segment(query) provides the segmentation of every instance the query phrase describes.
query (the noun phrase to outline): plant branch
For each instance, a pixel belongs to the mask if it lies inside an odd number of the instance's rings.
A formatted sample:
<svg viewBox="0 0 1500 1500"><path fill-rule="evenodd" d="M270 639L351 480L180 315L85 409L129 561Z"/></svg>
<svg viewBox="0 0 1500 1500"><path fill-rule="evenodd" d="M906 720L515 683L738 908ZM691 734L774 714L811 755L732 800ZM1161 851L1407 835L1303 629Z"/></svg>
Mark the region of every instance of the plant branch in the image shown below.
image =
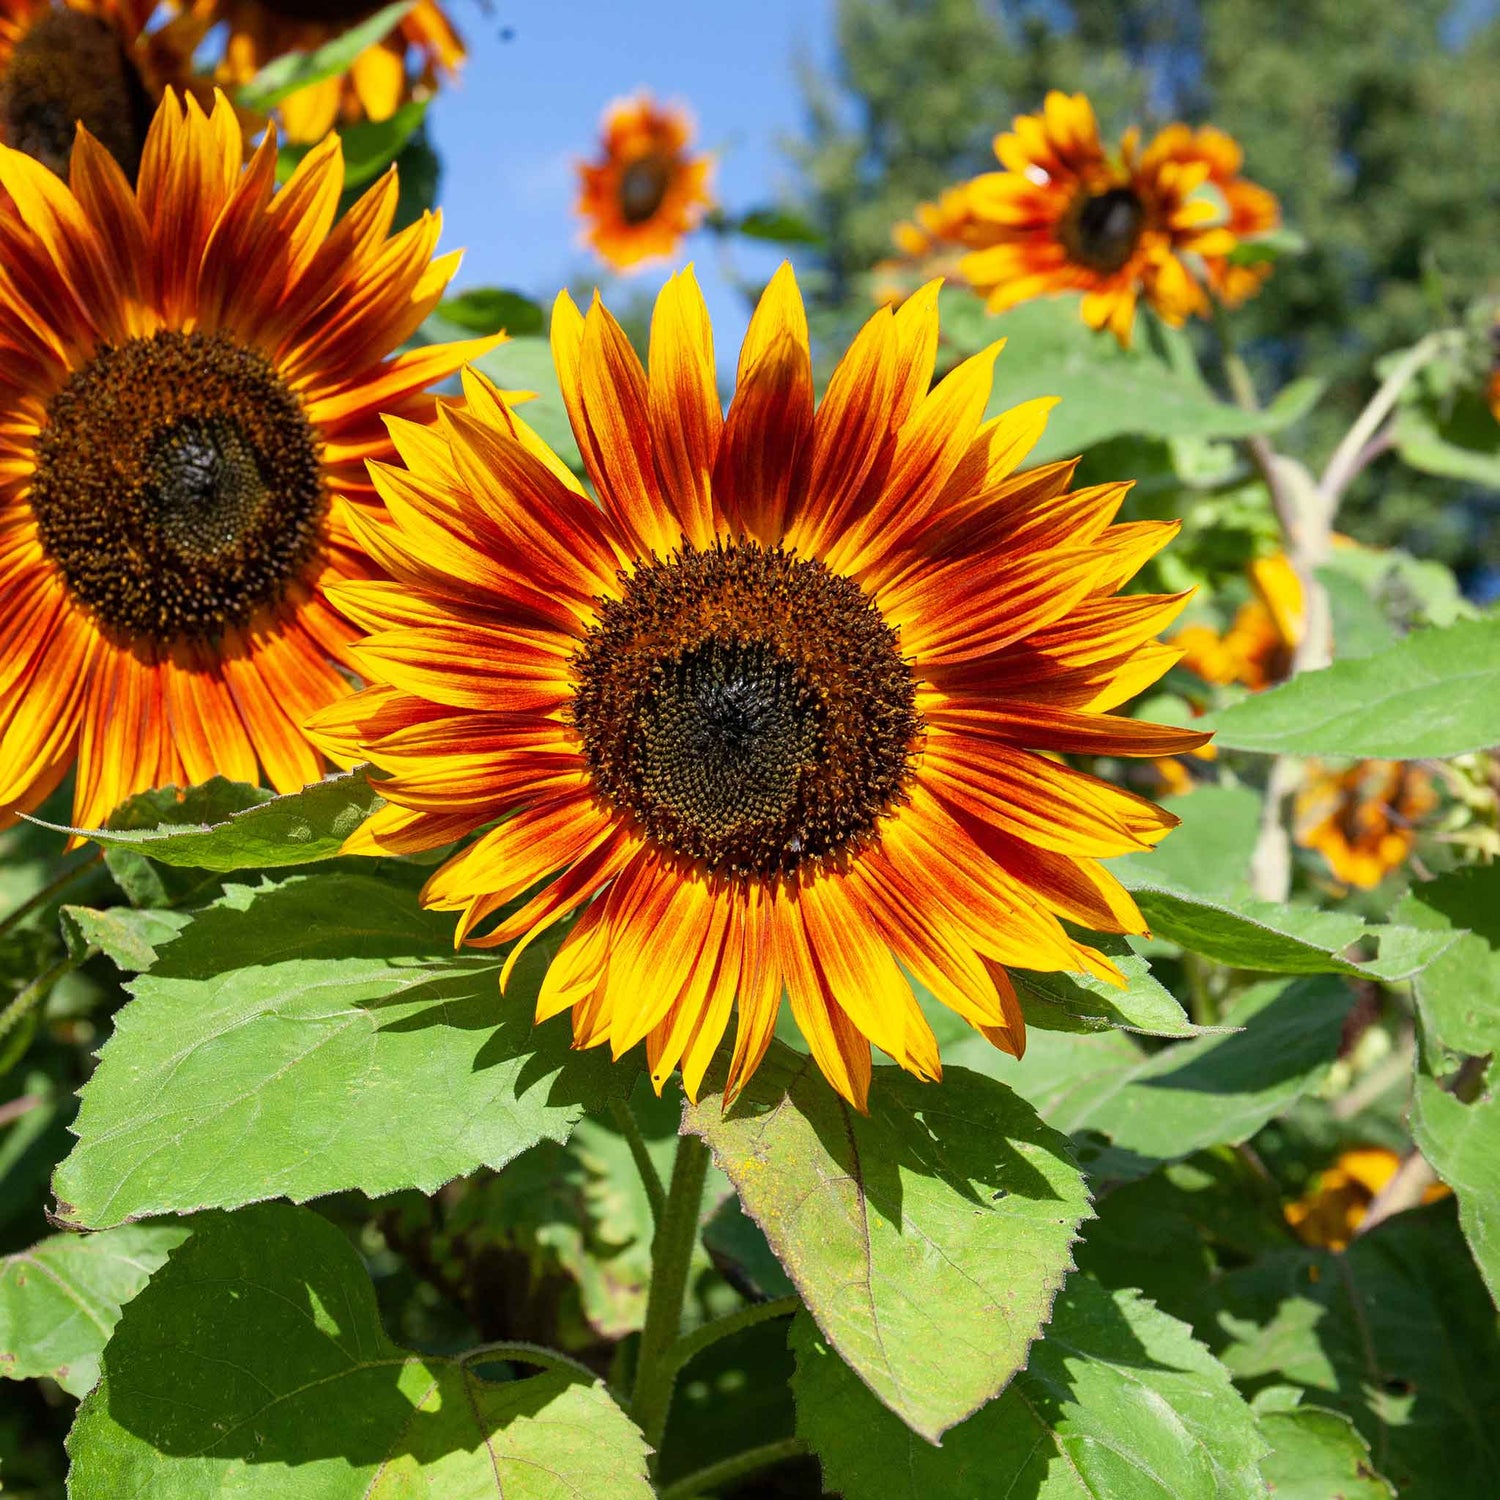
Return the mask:
<svg viewBox="0 0 1500 1500"><path fill-rule="evenodd" d="M651 1448L659 1452L669 1412L677 1368L671 1357L678 1340L693 1251L696 1241L709 1152L705 1143L695 1135L680 1136L670 1184L652 1245L652 1273L646 1315L639 1348L631 1415Z"/></svg>
<svg viewBox="0 0 1500 1500"><path fill-rule="evenodd" d="M799 1296L790 1294L771 1300L753 1304L705 1325L679 1340L667 1356L674 1369L679 1371L698 1354L715 1343L762 1322L794 1313L803 1305Z"/></svg>
<svg viewBox="0 0 1500 1500"><path fill-rule="evenodd" d="M20 991L0 1013L0 1041L10 1034L46 997L56 983L98 952L98 948L90 948L76 957L68 956L61 959Z"/></svg>
<svg viewBox="0 0 1500 1500"><path fill-rule="evenodd" d="M84 860L64 871L48 884L0 920L0 938L22 923L34 912L45 907L64 890L102 864L104 860L104 853L101 848Z"/></svg>
<svg viewBox="0 0 1500 1500"><path fill-rule="evenodd" d="M807 1444L800 1438L792 1437L762 1445L707 1466L660 1490L659 1500L698 1500L721 1489L725 1485L763 1469L809 1452Z"/></svg>
<svg viewBox="0 0 1500 1500"><path fill-rule="evenodd" d="M628 1145L648 1200L654 1224L659 1224L665 1208L666 1194L660 1175L651 1157L644 1135L636 1118L623 1100L616 1098L611 1101L611 1112Z"/></svg>
<svg viewBox="0 0 1500 1500"><path fill-rule="evenodd" d="M466 1350L456 1358L462 1366L501 1360L574 1374L593 1384L600 1380L599 1373L577 1360L545 1346L525 1341L503 1340L485 1343Z"/></svg>

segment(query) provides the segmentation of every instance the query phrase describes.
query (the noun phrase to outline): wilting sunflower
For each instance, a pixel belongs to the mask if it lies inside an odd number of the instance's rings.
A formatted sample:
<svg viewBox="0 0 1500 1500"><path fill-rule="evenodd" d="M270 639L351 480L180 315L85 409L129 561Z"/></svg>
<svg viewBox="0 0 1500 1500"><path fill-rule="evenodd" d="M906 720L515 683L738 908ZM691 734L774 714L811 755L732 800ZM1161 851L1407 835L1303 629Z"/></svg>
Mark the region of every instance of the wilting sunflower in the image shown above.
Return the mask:
<svg viewBox="0 0 1500 1500"><path fill-rule="evenodd" d="M389 120L408 99L430 95L442 79L455 73L466 58L462 40L438 0L418 0L385 37L361 52L346 72L304 88L283 99L276 109L287 140L296 143L314 142L339 123ZM290 51L312 51L378 11L378 0L314 0L314 4L285 0L212 0L209 9L229 26L219 77L226 87L237 88L252 79L269 61Z"/></svg>
<svg viewBox="0 0 1500 1500"><path fill-rule="evenodd" d="M1206 736L1110 715L1177 659L1153 638L1183 599L1115 593L1176 531L1168 523L1111 524L1127 484L1069 490L1072 462L1013 472L1044 427L1048 399L984 420L996 347L965 361L930 392L938 335L935 283L865 325L814 411L807 324L791 270L782 267L751 320L727 417L720 411L709 318L690 271L669 281L656 305L648 371L598 300L584 318L564 293L554 311L551 339L563 393L598 505L542 442L472 375L466 411L443 409L435 430L392 424L405 466L371 465L391 518L348 523L396 581L340 585L334 596L372 635L353 652L371 688L317 718L313 734L337 756L365 755L390 774L382 809L346 845L362 853L429 849L504 817L430 877L423 900L460 914L457 938L486 947L515 942L503 974L550 924L581 910L542 983L538 1019L572 1009L576 1045L610 1044L616 1056L643 1039L657 1087L679 1064L692 1097L739 1001L727 1097L741 1090L769 1044L783 992L818 1064L844 1097L864 1106L873 1043L922 1078L939 1076L938 1049L907 976L1018 1056L1025 1025L1005 967L1118 973L1061 921L1114 932L1145 930L1133 901L1099 860L1156 843L1176 820L1145 800L1059 762L1058 753L1148 756L1193 747Z"/></svg>
<svg viewBox="0 0 1500 1500"><path fill-rule="evenodd" d="M1211 175L1208 160L1179 160L1155 143L1141 153L1136 132L1127 132L1116 154L1104 149L1088 98L1052 91L1039 114L1016 117L1012 132L997 136L994 149L1005 170L980 176L967 185L973 223L964 233L974 249L962 261L963 276L987 296L989 308L997 312L1034 297L1074 291L1083 293L1082 315L1091 328L1110 328L1124 345L1130 341L1137 301L1142 297L1171 325L1208 311L1207 295L1183 257L1223 257L1236 245L1222 200L1200 191Z"/></svg>
<svg viewBox="0 0 1500 1500"><path fill-rule="evenodd" d="M1223 685L1237 683L1255 691L1280 683L1290 674L1296 649L1306 628L1302 587L1288 558L1280 553L1254 560L1248 569L1253 596L1240 607L1232 624L1222 635L1204 623L1186 626L1173 637L1173 644L1183 650L1182 665L1212 683Z"/></svg>
<svg viewBox="0 0 1500 1500"><path fill-rule="evenodd" d="M1284 1213L1288 1225L1304 1243L1333 1250L1344 1250L1366 1217L1371 1204L1400 1168L1400 1157L1385 1147L1361 1147L1342 1152L1333 1165L1321 1172L1303 1197L1285 1206ZM1423 1192L1421 1203L1430 1203L1448 1195L1451 1190L1442 1183L1433 1183Z"/></svg>
<svg viewBox="0 0 1500 1500"><path fill-rule="evenodd" d="M1421 767L1396 761L1363 760L1339 772L1310 761L1295 800L1294 837L1299 846L1319 852L1339 882L1369 890L1406 861L1415 845L1417 826L1438 804L1430 774Z"/></svg>
<svg viewBox="0 0 1500 1500"><path fill-rule="evenodd" d="M628 271L648 259L672 256L683 236L695 228L713 201L709 186L713 159L690 153L694 122L682 108L659 106L644 92L634 98L614 101L607 109L602 124L601 159L579 164L580 190L576 210L585 221L585 239L608 265L617 271Z"/></svg>
<svg viewBox="0 0 1500 1500"><path fill-rule="evenodd" d="M439 226L431 216L388 238L398 187L388 176L333 226L344 170L336 137L315 148L278 194L274 139L243 167L241 129L222 95L210 115L168 94L146 138L137 193L92 135L80 130L68 187L28 156L0 147L0 816L35 807L77 761L74 823L96 827L120 800L144 787L224 776L293 790L321 773L323 761L300 729L308 713L351 690L336 666L352 633L323 598L326 583L370 572L341 517L373 501L363 463L391 452L379 413L427 417L434 403L421 392L492 340L391 354L438 300L458 258L432 259ZM334 494L349 504L331 515Z"/></svg>
<svg viewBox="0 0 1500 1500"><path fill-rule="evenodd" d="M149 33L145 29L156 0L0 0L0 143L29 154L60 175L65 175L79 120L134 178L155 104L168 84L189 85L191 56L202 30L184 16Z"/></svg>

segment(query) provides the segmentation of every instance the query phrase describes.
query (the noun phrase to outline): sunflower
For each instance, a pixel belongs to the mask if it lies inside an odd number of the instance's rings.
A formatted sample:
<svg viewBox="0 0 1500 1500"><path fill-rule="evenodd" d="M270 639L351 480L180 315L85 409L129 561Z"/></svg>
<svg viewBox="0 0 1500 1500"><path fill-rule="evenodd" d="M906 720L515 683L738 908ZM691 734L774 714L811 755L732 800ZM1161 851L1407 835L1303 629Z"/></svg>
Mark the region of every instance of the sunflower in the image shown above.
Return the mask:
<svg viewBox="0 0 1500 1500"><path fill-rule="evenodd" d="M1185 163L1204 162L1208 167L1207 183L1223 198L1226 227L1238 243L1250 242L1281 226L1280 206L1275 194L1242 176L1243 151L1238 142L1217 127L1205 126L1194 130L1180 123L1163 128L1147 150L1144 160L1151 163L1170 160ZM1219 300L1229 306L1238 306L1257 292L1271 273L1270 261L1238 265L1221 255L1209 254L1203 257L1209 285Z"/></svg>
<svg viewBox="0 0 1500 1500"><path fill-rule="evenodd" d="M580 190L576 210L586 223L585 239L611 268L624 273L648 259L673 255L682 237L695 228L714 201L709 186L713 159L689 153L694 131L692 119L683 108L658 106L646 92L613 102L602 120L601 160L579 164Z"/></svg>
<svg viewBox="0 0 1500 1500"><path fill-rule="evenodd" d="M962 262L963 275L987 296L990 309L997 312L1034 297L1072 291L1083 293L1082 315L1091 328L1109 328L1125 346L1130 340L1137 301L1142 297L1172 326L1208 310L1207 295L1183 257L1224 257L1236 245L1222 203L1200 191L1210 178L1211 165L1200 157L1180 161L1155 145L1140 153L1136 131L1128 132L1114 156L1102 147L1093 110L1086 97L1052 91L1039 114L1016 117L1012 132L996 137L995 152L1005 170L980 176L967 185L972 222L965 241L975 246Z"/></svg>
<svg viewBox="0 0 1500 1500"><path fill-rule="evenodd" d="M576 1046L609 1043L616 1057L643 1039L656 1087L678 1066L692 1097L739 1001L726 1098L741 1090L769 1045L783 993L817 1063L843 1096L864 1107L874 1043L920 1077L939 1076L938 1048L909 978L1018 1057L1025 1025L1005 966L1119 974L1062 922L1115 932L1145 931L1133 900L1099 861L1155 844L1177 820L1143 799L1060 763L1059 753L1149 756L1200 745L1205 735L1111 716L1178 656L1152 639L1184 599L1115 593L1177 530L1168 523L1111 524L1128 484L1069 490L1073 462L1013 472L1044 427L1049 399L984 420L998 345L962 363L929 393L938 337L936 283L865 325L814 410L807 323L791 269L783 265L762 296L741 351L737 394L722 414L708 316L690 270L669 280L655 307L648 370L597 297L586 318L563 293L551 323L554 361L597 505L559 459L472 373L466 411L444 409L434 430L392 425L405 467L371 465L390 520L348 522L395 581L341 584L335 598L371 635L353 651L370 688L317 716L312 733L336 756L366 756L388 773L387 802L345 846L351 852L422 851L504 818L437 869L423 892L429 907L459 912L458 941L513 946L503 971L549 926L579 911L539 990L539 1021L570 1009Z"/></svg>
<svg viewBox="0 0 1500 1500"><path fill-rule="evenodd" d="M0 144L28 153L59 175L66 174L77 122L81 121L132 178L136 174L154 105L168 85L191 87L190 61L202 30L183 17L149 33L145 30L156 0L0 0Z"/></svg>
<svg viewBox="0 0 1500 1500"><path fill-rule="evenodd" d="M898 222L891 232L898 256L877 263L872 269L874 299L881 304L897 304L920 284L937 276L952 277L958 274L962 251L974 221L966 183L947 188L937 200L917 203L910 220Z"/></svg>
<svg viewBox="0 0 1500 1500"><path fill-rule="evenodd" d="M1186 625L1172 640L1183 651L1182 665L1214 685L1237 683L1255 692L1281 682L1290 674L1295 651L1303 636L1305 615L1301 585L1289 559L1280 553L1254 560L1248 569L1253 596L1240 607L1230 628L1221 635L1208 624Z"/></svg>
<svg viewBox="0 0 1500 1500"><path fill-rule="evenodd" d="M398 188L389 175L332 227L344 175L338 139L328 137L275 196L276 144L269 138L244 167L239 123L221 95L210 115L169 93L147 134L137 193L96 139L80 129L68 187L28 156L0 147L0 814L35 807L77 761L74 824L96 827L119 801L143 788L223 776L293 790L321 774L322 760L299 727L308 713L351 690L337 667L352 633L323 598L326 583L370 572L341 517L373 502L363 462L392 452L378 413L428 417L434 404L422 391L494 341L426 348L390 359L440 297L458 257L431 258L440 227L431 216L388 239ZM330 514L335 493L349 504Z"/></svg>
<svg viewBox="0 0 1500 1500"><path fill-rule="evenodd" d="M362 51L346 72L301 89L281 101L277 110L285 136L292 143L315 142L338 123L388 120L409 98L430 96L443 77L454 74L466 58L462 40L438 0L417 0L386 37ZM210 11L229 26L219 77L227 88L237 88L250 81L269 61L288 52L314 50L379 10L374 0L319 0L307 5L288 0L210 0Z"/></svg>
<svg viewBox="0 0 1500 1500"><path fill-rule="evenodd" d="M1397 761L1365 760L1339 772L1314 761L1308 764L1295 800L1294 836L1298 846L1320 852L1338 882L1369 890L1404 863L1414 848L1417 824L1436 807L1437 799L1430 775L1420 767Z"/></svg>
<svg viewBox="0 0 1500 1500"><path fill-rule="evenodd" d="M1303 1243L1332 1250L1344 1250L1367 1215L1371 1203L1396 1175L1401 1161L1394 1151L1380 1147L1359 1147L1342 1152L1333 1165L1319 1174L1303 1197L1285 1206L1284 1213L1288 1225ZM1449 1195L1450 1189L1442 1183L1433 1183L1423 1192L1421 1203L1430 1203Z"/></svg>

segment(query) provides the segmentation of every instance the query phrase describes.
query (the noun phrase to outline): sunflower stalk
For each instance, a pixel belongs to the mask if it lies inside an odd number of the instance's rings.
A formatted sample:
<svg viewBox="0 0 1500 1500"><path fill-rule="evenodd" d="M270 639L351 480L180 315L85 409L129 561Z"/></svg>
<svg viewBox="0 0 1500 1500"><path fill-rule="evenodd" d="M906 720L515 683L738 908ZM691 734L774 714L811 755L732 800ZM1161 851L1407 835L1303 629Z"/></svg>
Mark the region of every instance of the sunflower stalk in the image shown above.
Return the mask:
<svg viewBox="0 0 1500 1500"><path fill-rule="evenodd" d="M652 1451L659 1453L672 1397L678 1365L673 1356L680 1336L682 1315L698 1227L709 1154L707 1145L695 1135L682 1135L679 1142L670 1183L652 1244L652 1272L645 1321L641 1337L630 1413Z"/></svg>

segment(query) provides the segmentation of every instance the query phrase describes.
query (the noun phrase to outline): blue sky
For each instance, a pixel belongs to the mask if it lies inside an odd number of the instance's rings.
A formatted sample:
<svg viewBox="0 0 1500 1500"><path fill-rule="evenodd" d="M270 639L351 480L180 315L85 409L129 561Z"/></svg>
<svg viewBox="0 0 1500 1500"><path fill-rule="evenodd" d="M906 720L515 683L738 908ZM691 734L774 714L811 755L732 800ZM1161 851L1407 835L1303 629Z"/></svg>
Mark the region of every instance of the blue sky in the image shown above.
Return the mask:
<svg viewBox="0 0 1500 1500"><path fill-rule="evenodd" d="M549 302L562 284L603 274L589 252L580 245L573 209L576 159L592 152L601 110L611 98L643 87L690 104L698 120L700 141L718 155L717 190L725 207L734 212L769 202L791 171L779 141L799 129L803 116L795 62L800 55L825 63L831 50L831 0L760 0L749 6L718 0L494 0L489 14L472 0L457 0L451 6L472 54L459 84L438 97L429 114L434 142L443 158L444 246L467 249L458 286L507 285ZM694 259L715 322L720 363L732 360L746 321L742 302L721 277L714 244L700 236L688 241L683 257ZM767 275L780 257L775 250L740 243L734 253L743 274ZM652 264L629 280L653 293L671 267Z"/></svg>

